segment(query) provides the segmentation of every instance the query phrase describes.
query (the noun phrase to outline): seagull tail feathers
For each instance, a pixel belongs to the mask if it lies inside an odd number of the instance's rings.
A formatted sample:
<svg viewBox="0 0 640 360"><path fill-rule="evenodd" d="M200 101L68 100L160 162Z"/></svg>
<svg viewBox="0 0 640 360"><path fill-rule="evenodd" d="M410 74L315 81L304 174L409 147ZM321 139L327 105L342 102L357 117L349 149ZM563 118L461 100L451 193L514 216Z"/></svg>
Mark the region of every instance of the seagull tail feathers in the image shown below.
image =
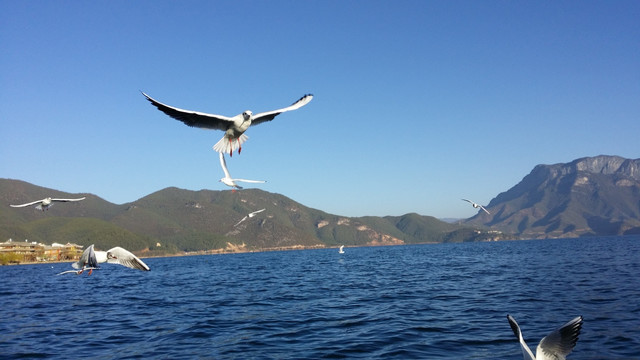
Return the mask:
<svg viewBox="0 0 640 360"><path fill-rule="evenodd" d="M230 141L226 135L221 138L213 147L216 152L229 154L233 152L238 150L243 143L247 141L249 137L243 133L237 138Z"/></svg>
<svg viewBox="0 0 640 360"><path fill-rule="evenodd" d="M44 211L48 209L46 208L53 206L53 203L51 203L47 206L43 206L42 204L37 205L35 208L38 210Z"/></svg>

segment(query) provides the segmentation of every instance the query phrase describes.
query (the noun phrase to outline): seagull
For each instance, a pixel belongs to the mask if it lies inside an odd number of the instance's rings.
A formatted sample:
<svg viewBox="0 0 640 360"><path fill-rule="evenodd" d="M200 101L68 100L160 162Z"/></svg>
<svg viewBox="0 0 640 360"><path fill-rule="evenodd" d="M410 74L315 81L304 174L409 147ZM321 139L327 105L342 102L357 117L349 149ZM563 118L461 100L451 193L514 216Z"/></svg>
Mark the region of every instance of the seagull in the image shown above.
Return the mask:
<svg viewBox="0 0 640 360"><path fill-rule="evenodd" d="M507 315L509 323L515 335L518 339L520 343L524 360L564 360L568 354L572 351L578 341L578 337L583 323L583 317L579 316L571 320L559 328L551 332L541 340L536 349L536 357L532 352L525 342L522 335L520 328L515 320L512 316Z"/></svg>
<svg viewBox="0 0 640 360"><path fill-rule="evenodd" d="M265 210L265 208L262 209L257 211L255 211L250 213L241 219L238 223L233 226L236 227L248 218L252 218L253 217L257 214Z"/></svg>
<svg viewBox="0 0 640 360"><path fill-rule="evenodd" d="M226 161L224 157L224 153L220 152L219 154L220 160L221 165L225 175L225 177L220 179L219 181L233 188L233 192L236 189L241 189L244 188L236 184L236 181L240 182L257 183L264 183L267 181L258 180L236 179L231 178L231 176L228 170L226 165Z"/></svg>
<svg viewBox="0 0 640 360"><path fill-rule="evenodd" d="M341 245L339 249L339 253L341 254L345 252L344 251L343 248L344 250L344 245Z"/></svg>
<svg viewBox="0 0 640 360"><path fill-rule="evenodd" d="M490 212L483 207L483 206L472 201L467 199L461 199L470 203L471 203L474 208L480 208L488 214L490 215Z"/></svg>
<svg viewBox="0 0 640 360"><path fill-rule="evenodd" d="M143 95L157 108L169 116L184 123L189 126L207 129L213 129L225 131L225 134L220 141L214 145L213 149L218 152L223 153L229 153L232 157L233 150L237 149L239 154L241 153L242 145L249 138L243 133L252 125L257 125L272 120L281 113L298 109L307 104L312 100L313 94L307 94L302 97L291 105L281 109L254 114L249 109L233 117L211 114L176 108L159 102L142 92Z"/></svg>
<svg viewBox="0 0 640 360"><path fill-rule="evenodd" d="M93 243L85 250L80 258L77 262L72 263L72 267L78 271L67 271L57 274L60 275L66 273L74 272L79 275L85 270L89 270L89 275L91 275L92 271L99 268L99 264L107 262L119 264L134 269L138 269L144 271L150 271L150 268L140 259L130 252L120 247L115 247L107 251L95 251Z"/></svg>
<svg viewBox="0 0 640 360"><path fill-rule="evenodd" d="M47 198L40 200L34 201L29 203L18 205L9 205L12 207L26 207L31 205L38 204L35 209L41 210L43 211L48 210L49 207L53 205L53 202L71 202L80 201L85 199L85 197L74 199L64 199L47 197Z"/></svg>

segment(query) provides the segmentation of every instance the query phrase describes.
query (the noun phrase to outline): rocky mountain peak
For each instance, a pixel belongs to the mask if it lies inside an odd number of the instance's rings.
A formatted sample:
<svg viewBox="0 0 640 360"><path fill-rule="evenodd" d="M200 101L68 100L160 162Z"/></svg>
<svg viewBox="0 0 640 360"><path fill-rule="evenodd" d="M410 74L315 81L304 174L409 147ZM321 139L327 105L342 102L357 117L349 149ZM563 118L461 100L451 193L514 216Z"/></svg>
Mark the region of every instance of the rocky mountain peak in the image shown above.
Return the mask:
<svg viewBox="0 0 640 360"><path fill-rule="evenodd" d="M535 168L548 168L553 177L561 176L573 173L582 172L607 175L617 175L632 178L640 182L640 159L626 159L618 156L601 155L593 157L586 157L575 160L569 163L564 163L552 165L539 165Z"/></svg>
<svg viewBox="0 0 640 360"><path fill-rule="evenodd" d="M505 231L510 231L531 237L570 237L590 235L605 235L640 233L640 159L627 159L617 156L600 155L600 156L580 158L568 163L549 165L538 165L519 183L507 191L500 194L489 203L488 208L492 216L477 215L466 222L473 224L480 224Z"/></svg>

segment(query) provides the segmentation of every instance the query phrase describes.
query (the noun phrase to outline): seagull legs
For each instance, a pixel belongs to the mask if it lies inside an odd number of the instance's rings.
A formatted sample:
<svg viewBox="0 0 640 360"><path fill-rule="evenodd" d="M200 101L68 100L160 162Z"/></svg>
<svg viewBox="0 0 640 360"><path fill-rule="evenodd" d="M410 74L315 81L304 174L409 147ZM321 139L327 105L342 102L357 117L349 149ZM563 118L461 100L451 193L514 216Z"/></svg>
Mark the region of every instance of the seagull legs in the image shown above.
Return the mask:
<svg viewBox="0 0 640 360"><path fill-rule="evenodd" d="M81 274L88 268L84 267L83 268L77 271L76 274L76 275L80 275ZM92 267L90 267L89 270L88 275L91 275L94 268Z"/></svg>
<svg viewBox="0 0 640 360"><path fill-rule="evenodd" d="M233 138L229 137L229 147L230 149L229 156L232 157L233 151ZM240 154L242 149L241 145L240 140L241 139L237 138L238 146L239 146L238 150L238 154Z"/></svg>

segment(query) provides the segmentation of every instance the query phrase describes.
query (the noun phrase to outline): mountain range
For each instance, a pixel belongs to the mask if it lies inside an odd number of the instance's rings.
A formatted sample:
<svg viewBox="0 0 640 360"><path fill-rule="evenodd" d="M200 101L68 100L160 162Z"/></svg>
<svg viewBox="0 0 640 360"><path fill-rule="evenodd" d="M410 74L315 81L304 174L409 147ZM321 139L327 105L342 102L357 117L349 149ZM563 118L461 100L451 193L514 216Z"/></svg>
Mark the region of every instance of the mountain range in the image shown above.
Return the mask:
<svg viewBox="0 0 640 360"><path fill-rule="evenodd" d="M640 234L640 159L626 159L621 157L601 155L601 156L580 158L571 162L551 165L538 165L515 186L495 197L486 207L492 215L481 212L464 222L469 225L488 227L518 234L522 237L529 238L575 237L586 236Z"/></svg>
<svg viewBox="0 0 640 360"><path fill-rule="evenodd" d="M255 189L242 190L237 192L204 190L193 191L170 187L148 195L133 202L117 205L92 194L66 193L11 179L0 179L0 203L7 205L0 206L0 242L9 239L65 243L69 242L85 245L95 244L99 248L121 246L139 253L162 254L203 251L225 252L319 247L383 245L496 240L523 238L537 238L640 234L640 159L632 160L614 156L598 156L579 159L567 164L538 165L518 184L494 198L486 207L490 214L481 211L474 217L454 223L444 222L433 217L411 213L400 216L386 216L344 217L309 208L282 195ZM56 205L44 212L28 208L11 208L7 204L18 204L48 197L75 197L86 196L84 201ZM236 225L246 214L265 208L263 212Z"/></svg>
<svg viewBox="0 0 640 360"><path fill-rule="evenodd" d="M502 238L500 234L481 230L472 226L446 223L435 218L412 213L401 216L377 217L372 216L355 218L329 214L300 204L282 195L255 189L236 191L186 190L170 187L151 194L133 202L120 205L113 204L95 195L81 193L71 194L41 187L18 180L0 179L0 204L17 204L47 197L71 198L85 196L83 201L59 204L44 212L28 208L14 208L0 205L0 239L5 242L8 238L49 243L75 243L86 246L94 243L99 248L121 246L133 251L160 254L203 251L251 251L321 247L391 245L418 243L474 241ZM236 225L246 214L263 208L267 210Z"/></svg>

